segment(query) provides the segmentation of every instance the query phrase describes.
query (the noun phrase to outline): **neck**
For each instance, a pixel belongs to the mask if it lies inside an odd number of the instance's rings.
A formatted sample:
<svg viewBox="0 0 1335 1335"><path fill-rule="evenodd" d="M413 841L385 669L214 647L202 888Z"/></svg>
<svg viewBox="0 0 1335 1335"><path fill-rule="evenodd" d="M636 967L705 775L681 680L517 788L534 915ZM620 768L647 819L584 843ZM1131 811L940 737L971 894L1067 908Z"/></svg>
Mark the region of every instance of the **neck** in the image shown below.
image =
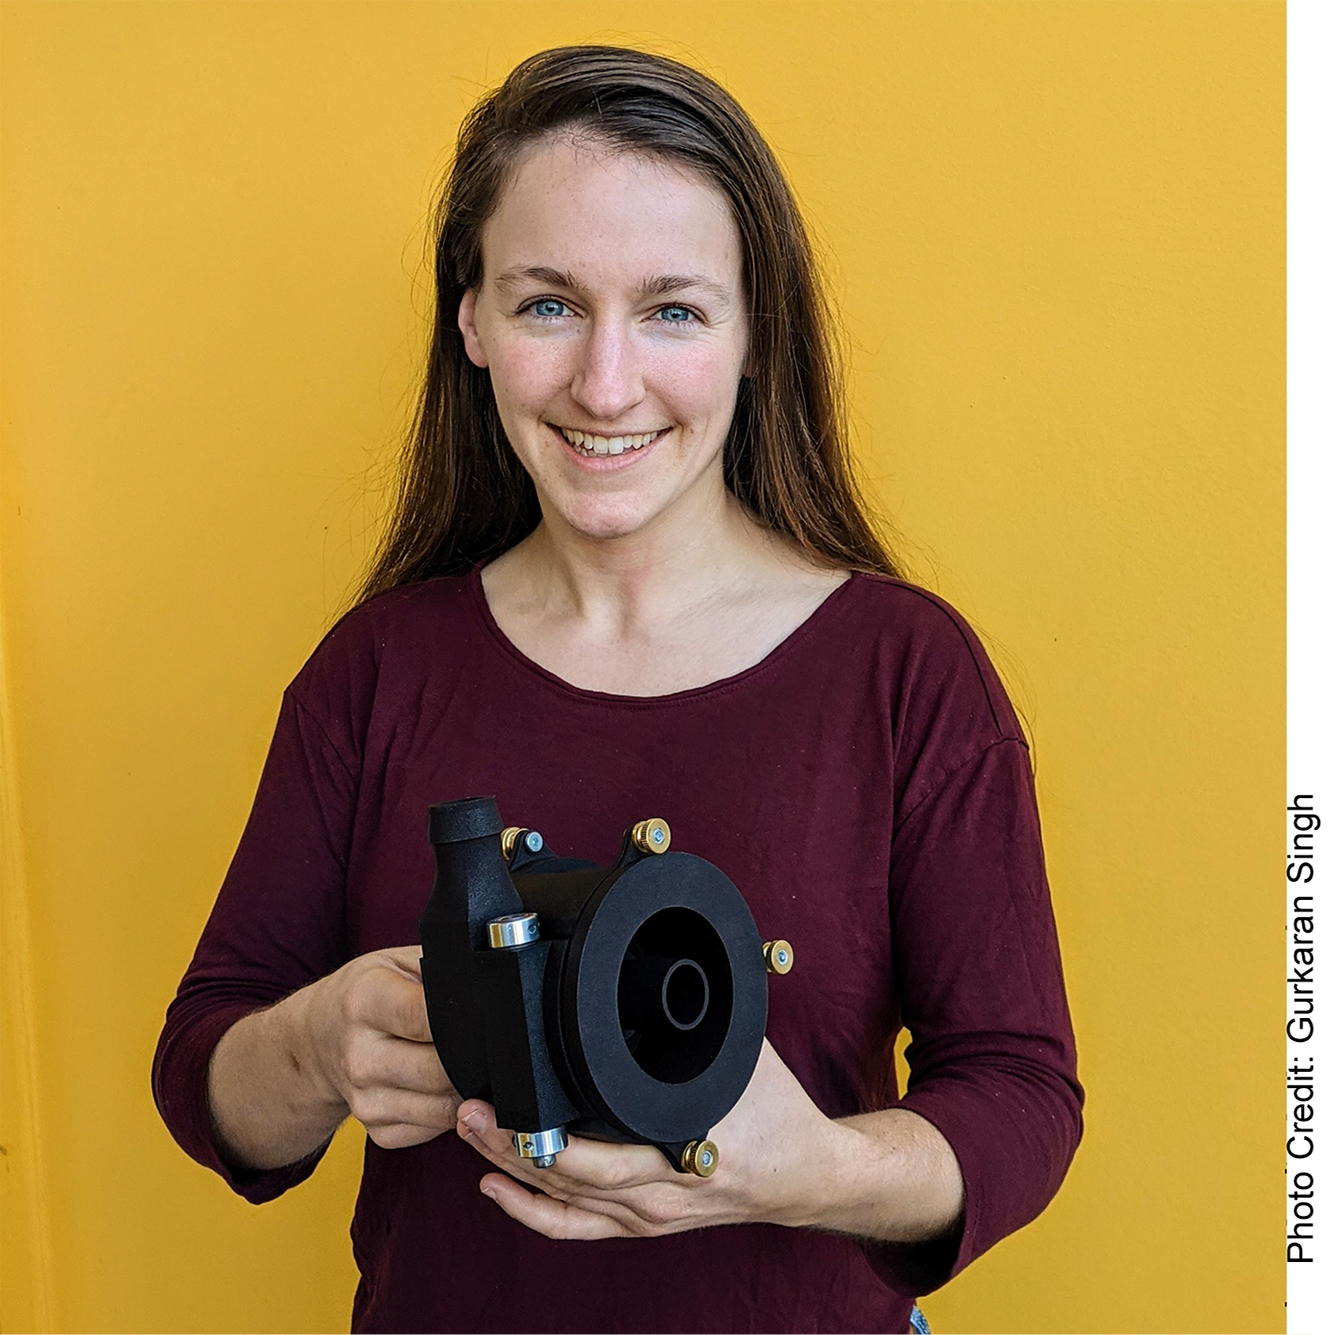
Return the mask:
<svg viewBox="0 0 1335 1335"><path fill-rule="evenodd" d="M633 534L609 538L592 537L575 529L556 516L546 516L535 531L501 559L510 563L534 602L579 619L623 630L659 623L766 576L783 559L780 540L762 528L722 484L684 514L680 505Z"/></svg>

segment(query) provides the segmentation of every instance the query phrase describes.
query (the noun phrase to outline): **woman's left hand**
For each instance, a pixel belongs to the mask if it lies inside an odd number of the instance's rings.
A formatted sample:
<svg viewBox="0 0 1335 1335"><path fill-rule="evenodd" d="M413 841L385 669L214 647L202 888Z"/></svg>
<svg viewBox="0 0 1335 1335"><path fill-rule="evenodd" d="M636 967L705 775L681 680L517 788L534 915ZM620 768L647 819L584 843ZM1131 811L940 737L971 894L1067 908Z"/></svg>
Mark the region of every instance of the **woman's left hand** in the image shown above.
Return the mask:
<svg viewBox="0 0 1335 1335"><path fill-rule="evenodd" d="M572 1138L549 1169L538 1169L516 1153L508 1130L497 1127L492 1106L472 1099L459 1108L458 1133L503 1172L485 1174L479 1187L517 1221L549 1237L564 1239L655 1236L718 1224L769 1222L801 1227L819 1220L823 1198L838 1178L836 1167L855 1131L823 1115L766 1039L754 1074L740 1101L709 1135L719 1148L719 1166L709 1179L675 1171L657 1148Z"/></svg>

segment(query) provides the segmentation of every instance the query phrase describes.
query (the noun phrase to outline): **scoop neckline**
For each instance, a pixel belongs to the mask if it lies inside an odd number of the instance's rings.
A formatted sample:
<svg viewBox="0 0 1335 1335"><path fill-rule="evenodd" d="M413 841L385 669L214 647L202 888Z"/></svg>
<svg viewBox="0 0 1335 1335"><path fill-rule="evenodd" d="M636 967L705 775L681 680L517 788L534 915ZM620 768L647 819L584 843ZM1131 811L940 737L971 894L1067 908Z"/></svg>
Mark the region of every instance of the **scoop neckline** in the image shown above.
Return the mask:
<svg viewBox="0 0 1335 1335"><path fill-rule="evenodd" d="M733 689L766 672L809 637L860 575L856 570L827 594L808 616L756 663L734 674L699 686L665 694L645 696L612 693L575 686L527 656L506 635L497 622L486 599L481 573L488 560L474 566L467 578L467 588L470 601L489 636L504 655L526 672L573 699L609 705L649 708L686 703Z"/></svg>

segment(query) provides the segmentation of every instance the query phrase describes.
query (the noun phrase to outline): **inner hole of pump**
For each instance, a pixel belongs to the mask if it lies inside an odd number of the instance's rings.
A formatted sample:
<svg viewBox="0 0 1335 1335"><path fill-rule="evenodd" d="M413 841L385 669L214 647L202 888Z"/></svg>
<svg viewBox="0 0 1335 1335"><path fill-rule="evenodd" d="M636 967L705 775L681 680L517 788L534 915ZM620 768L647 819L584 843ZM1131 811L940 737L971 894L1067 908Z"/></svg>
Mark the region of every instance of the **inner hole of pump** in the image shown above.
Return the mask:
<svg viewBox="0 0 1335 1335"><path fill-rule="evenodd" d="M694 960L680 959L670 967L664 977L661 990L663 1008L669 1020L676 1028L685 1031L695 1028L705 1016L709 1003L709 985L704 971Z"/></svg>

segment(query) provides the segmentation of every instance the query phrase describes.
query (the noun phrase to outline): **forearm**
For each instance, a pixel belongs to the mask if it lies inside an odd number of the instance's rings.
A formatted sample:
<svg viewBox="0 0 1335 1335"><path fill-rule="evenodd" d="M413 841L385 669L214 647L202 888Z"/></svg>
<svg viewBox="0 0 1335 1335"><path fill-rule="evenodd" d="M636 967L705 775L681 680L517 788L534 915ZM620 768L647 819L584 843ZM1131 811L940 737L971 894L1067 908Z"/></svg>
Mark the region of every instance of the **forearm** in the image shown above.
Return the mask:
<svg viewBox="0 0 1335 1335"><path fill-rule="evenodd" d="M813 1158L810 1188L806 1191L800 1224L881 1241L901 1243L927 1242L950 1235L963 1218L964 1186L961 1171L948 1141L929 1121L906 1109L897 1108L829 1122L821 1151Z"/></svg>
<svg viewBox="0 0 1335 1335"><path fill-rule="evenodd" d="M208 1096L211 1116L223 1156L236 1168L271 1169L297 1162L325 1144L349 1113L347 1105L317 1067L308 1024L309 1006L315 985L296 992L275 1006L248 1015L231 1027L217 1044L208 1070Z"/></svg>

